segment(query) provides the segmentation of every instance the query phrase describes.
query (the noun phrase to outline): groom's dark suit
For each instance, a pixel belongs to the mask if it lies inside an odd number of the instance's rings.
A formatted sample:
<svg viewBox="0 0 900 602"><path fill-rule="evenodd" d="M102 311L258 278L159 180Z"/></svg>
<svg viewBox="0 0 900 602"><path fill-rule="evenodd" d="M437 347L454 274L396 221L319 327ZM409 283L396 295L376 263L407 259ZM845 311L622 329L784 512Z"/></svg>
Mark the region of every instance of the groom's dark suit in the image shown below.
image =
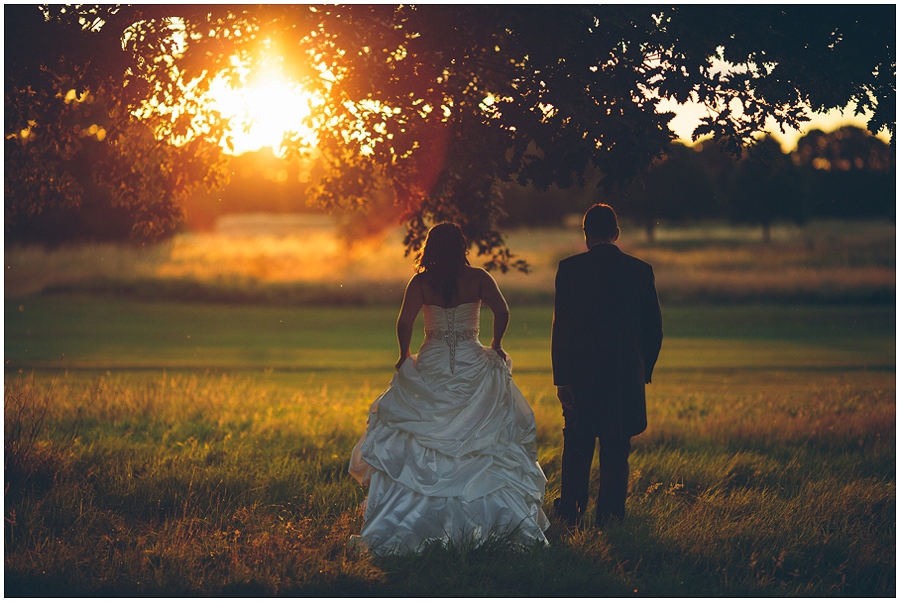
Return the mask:
<svg viewBox="0 0 900 602"><path fill-rule="evenodd" d="M587 505L589 476L595 440L600 439L601 480L597 511L600 522L609 517L623 518L627 487L630 438L644 431L647 425L644 384L650 382L663 337L661 315L652 268L649 264L624 253L615 244L595 244L589 251L560 261L556 281L556 293L552 337L553 382L558 386L571 386L575 392L574 410L564 408L565 425L560 514L573 520Z"/></svg>

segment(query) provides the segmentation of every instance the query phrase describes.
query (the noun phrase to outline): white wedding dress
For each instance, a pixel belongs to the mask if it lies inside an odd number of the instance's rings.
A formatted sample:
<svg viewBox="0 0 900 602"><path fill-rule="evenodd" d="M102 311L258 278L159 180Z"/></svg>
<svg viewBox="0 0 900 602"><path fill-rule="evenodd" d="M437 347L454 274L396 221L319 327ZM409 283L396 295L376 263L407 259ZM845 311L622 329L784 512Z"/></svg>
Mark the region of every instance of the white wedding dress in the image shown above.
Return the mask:
<svg viewBox="0 0 900 602"><path fill-rule="evenodd" d="M426 337L419 351L403 363L388 388L371 406L367 430L352 452L349 472L368 489L361 540L375 553L414 551L430 540L476 543L492 535L505 535L522 544L548 543L543 532L550 524L542 510L546 478L537 460L535 423L532 410L511 377L510 366L491 349L483 347L478 340L480 301L447 308L430 305L424 307Z"/></svg>

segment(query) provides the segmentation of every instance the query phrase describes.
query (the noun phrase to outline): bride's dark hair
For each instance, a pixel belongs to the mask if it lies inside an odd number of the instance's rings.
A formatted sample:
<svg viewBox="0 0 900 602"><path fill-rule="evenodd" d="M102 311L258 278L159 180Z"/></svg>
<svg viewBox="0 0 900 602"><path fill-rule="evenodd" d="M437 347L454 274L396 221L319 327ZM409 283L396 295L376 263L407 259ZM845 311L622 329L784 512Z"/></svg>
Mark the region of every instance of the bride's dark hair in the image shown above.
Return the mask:
<svg viewBox="0 0 900 602"><path fill-rule="evenodd" d="M467 258L467 242L459 226L452 223L443 223L433 226L428 232L423 250L418 259L416 269L419 273L424 273L426 282L433 291L442 295L445 305L449 306L457 286L457 282L462 266L470 264Z"/></svg>

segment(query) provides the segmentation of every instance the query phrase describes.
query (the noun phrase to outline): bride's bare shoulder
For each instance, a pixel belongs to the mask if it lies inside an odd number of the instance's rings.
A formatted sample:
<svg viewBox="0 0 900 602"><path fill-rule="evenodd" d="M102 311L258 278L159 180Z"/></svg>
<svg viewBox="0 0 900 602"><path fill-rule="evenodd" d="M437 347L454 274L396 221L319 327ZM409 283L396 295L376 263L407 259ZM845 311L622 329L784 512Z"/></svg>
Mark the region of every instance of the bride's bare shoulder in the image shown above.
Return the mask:
<svg viewBox="0 0 900 602"><path fill-rule="evenodd" d="M423 282L424 278L422 273L417 273L411 277L406 286L407 292L419 292L422 290Z"/></svg>
<svg viewBox="0 0 900 602"><path fill-rule="evenodd" d="M487 282L495 282L493 276L485 269L478 267L466 266L468 271L468 276L471 282L476 282L480 284Z"/></svg>
<svg viewBox="0 0 900 602"><path fill-rule="evenodd" d="M485 277L490 277L489 273L482 268L466 265L464 268L463 276L469 279L475 280L476 279L481 279Z"/></svg>

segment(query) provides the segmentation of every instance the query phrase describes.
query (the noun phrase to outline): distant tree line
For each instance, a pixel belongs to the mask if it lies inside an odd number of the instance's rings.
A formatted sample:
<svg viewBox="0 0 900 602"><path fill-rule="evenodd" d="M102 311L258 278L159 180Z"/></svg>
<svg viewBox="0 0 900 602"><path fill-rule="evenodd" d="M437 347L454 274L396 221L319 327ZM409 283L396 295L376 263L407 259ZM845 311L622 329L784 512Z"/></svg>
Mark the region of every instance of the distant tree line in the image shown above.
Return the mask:
<svg viewBox="0 0 900 602"><path fill-rule="evenodd" d="M895 158L892 147L860 128L848 126L827 134L816 129L799 140L796 150L785 154L776 140L766 137L737 160L710 142L688 147L674 142L663 158L621 192L610 194L595 186L599 174L584 187L552 188L543 192L509 183L503 186L504 210L503 228L560 225L567 215L581 213L594 202L607 202L615 206L621 217L641 225L652 242L657 224L717 220L760 226L762 238L767 239L772 225L779 222L803 223L814 218L870 218L895 220L896 216ZM317 168L294 160L278 160L266 149L232 158L229 163L230 183L218 191L197 193L185 203L186 227L195 230L210 230L220 215L257 212L287 213L323 211L306 203L306 184ZM20 218L6 234L8 242L38 242L54 244L79 240L128 240L135 220L127 210L113 205L110 194L86 177L81 185L88 191L81 206ZM356 235L397 224L390 202L374 198L372 211L348 214L342 224ZM89 168L75 173L90 174Z"/></svg>
<svg viewBox="0 0 900 602"><path fill-rule="evenodd" d="M735 224L759 225L764 239L769 239L771 226L778 222L804 223L813 218L869 218L894 220L896 216L895 156L892 147L860 128L847 126L830 133L814 130L800 139L794 152L784 153L775 138L766 137L736 160L711 142L688 147L677 143L641 177L636 179L623 191L611 194L591 188L562 190L553 188L545 192L508 186L504 193L507 203L507 225L544 225L561 223L566 215L583 212L593 202L609 202L621 216L643 226L649 240L653 241L658 223L679 223L722 219Z"/></svg>

